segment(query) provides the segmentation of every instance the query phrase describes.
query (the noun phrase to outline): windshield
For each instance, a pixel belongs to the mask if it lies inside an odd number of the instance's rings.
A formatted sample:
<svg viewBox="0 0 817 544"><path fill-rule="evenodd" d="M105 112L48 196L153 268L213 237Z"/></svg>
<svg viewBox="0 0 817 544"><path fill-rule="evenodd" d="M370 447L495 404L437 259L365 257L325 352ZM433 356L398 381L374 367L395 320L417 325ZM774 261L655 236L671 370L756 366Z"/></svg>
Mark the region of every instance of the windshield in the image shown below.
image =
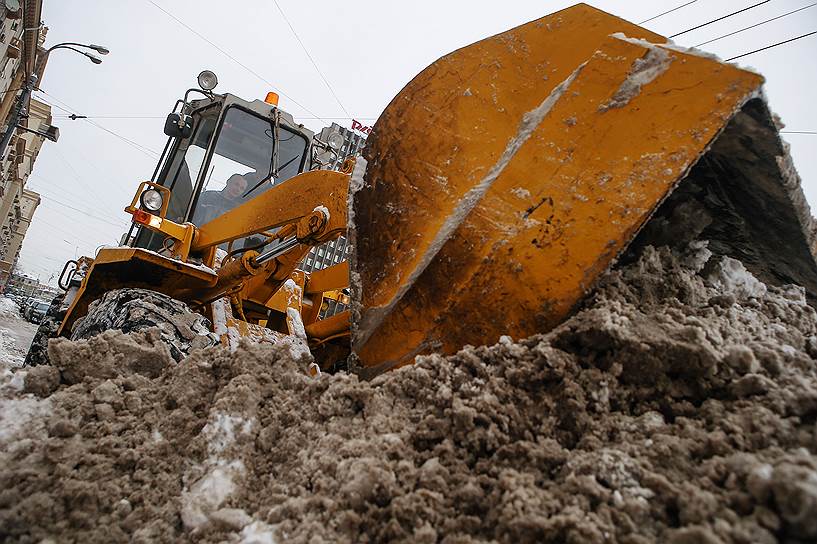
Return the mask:
<svg viewBox="0 0 817 544"><path fill-rule="evenodd" d="M202 168L206 168L201 185L201 191L194 205L192 222L200 226L299 173L303 163L307 142L305 137L281 125L277 127L278 140L277 152L273 154L273 138L276 128L271 120L259 117L237 107L230 107L226 112L211 159L205 165L204 160L205 149L192 145L187 151L187 161L190 166L192 179L197 179ZM200 161L195 156L198 152L202 156Z"/></svg>

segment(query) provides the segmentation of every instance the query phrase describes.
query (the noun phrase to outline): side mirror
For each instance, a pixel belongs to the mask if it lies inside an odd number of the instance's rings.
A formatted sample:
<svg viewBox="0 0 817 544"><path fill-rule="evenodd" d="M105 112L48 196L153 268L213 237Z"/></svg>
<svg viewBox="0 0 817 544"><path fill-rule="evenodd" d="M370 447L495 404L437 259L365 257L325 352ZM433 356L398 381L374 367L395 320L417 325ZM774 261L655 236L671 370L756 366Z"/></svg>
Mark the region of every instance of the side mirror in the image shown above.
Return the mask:
<svg viewBox="0 0 817 544"><path fill-rule="evenodd" d="M167 116L164 127L164 134L170 137L187 137L191 135L193 130L192 123L192 117L188 115L184 115L179 113L172 113Z"/></svg>

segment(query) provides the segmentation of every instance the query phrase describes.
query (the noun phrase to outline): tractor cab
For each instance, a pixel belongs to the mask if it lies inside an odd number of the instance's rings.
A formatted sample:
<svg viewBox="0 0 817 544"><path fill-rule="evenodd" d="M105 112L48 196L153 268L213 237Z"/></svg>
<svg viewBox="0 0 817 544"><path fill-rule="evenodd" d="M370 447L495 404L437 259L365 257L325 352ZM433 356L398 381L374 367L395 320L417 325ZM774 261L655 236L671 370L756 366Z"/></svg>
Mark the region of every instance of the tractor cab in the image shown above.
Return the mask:
<svg viewBox="0 0 817 544"><path fill-rule="evenodd" d="M269 93L265 100L246 101L234 95L212 93L216 80L213 72L206 71L199 75L199 89L189 89L167 117L164 131L168 139L151 181L170 190L170 199L166 214L167 219L180 224L189 222L199 227L228 211L302 172L323 167L320 158L332 153L330 143L321 142L312 131L295 122L292 116L279 108L277 94ZM157 251L163 250L164 236L145 228L133 227L127 238L129 245ZM253 243L251 238L235 242L239 246ZM199 100L188 100L191 94L203 95Z"/></svg>

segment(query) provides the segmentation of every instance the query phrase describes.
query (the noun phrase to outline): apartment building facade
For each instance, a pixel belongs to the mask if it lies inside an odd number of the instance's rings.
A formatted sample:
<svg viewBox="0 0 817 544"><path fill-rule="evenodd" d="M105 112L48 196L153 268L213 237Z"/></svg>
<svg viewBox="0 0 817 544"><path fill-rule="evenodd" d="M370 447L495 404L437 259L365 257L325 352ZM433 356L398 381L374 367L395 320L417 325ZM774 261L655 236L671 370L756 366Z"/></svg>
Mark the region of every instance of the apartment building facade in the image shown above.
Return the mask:
<svg viewBox="0 0 817 544"><path fill-rule="evenodd" d="M42 0L0 0L0 98L0 134L5 134L13 120L15 109L21 99L23 88L33 73L41 81L46 58L43 46L47 30L41 23ZM13 128L12 136L0 159L0 287L6 285L17 258L26 232L40 199L38 194L26 189L26 183L45 139L26 130ZM45 131L50 125L52 120L50 106L30 97L23 105L24 114L16 125L35 131Z"/></svg>

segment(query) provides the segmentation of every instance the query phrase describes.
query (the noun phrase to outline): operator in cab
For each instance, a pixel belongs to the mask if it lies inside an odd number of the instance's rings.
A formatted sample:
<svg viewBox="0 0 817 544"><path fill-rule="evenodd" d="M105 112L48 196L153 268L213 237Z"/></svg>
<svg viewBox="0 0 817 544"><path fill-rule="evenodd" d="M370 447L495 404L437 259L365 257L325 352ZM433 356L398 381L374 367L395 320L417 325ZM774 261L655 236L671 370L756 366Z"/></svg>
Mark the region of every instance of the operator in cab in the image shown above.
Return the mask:
<svg viewBox="0 0 817 544"><path fill-rule="evenodd" d="M209 221L236 206L247 187L248 183L244 176L236 173L229 177L224 187L220 190L207 190L201 193L199 200L197 212L201 212L201 218Z"/></svg>
<svg viewBox="0 0 817 544"><path fill-rule="evenodd" d="M244 195L250 183L260 177L256 171L245 174L233 174L227 180L224 187L219 190L206 190L201 193L193 219L194 224L201 226L242 203L244 199Z"/></svg>

